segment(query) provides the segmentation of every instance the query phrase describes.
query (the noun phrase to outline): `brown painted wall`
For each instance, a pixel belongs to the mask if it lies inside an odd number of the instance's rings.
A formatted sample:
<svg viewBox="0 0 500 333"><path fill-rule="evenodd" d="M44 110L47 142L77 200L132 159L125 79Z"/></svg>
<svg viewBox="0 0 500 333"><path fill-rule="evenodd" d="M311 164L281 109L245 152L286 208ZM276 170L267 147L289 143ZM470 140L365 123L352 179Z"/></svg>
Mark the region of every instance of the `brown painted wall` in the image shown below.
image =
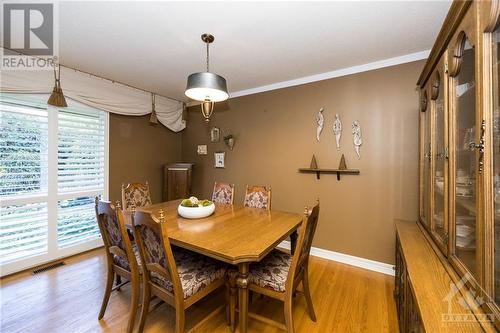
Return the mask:
<svg viewBox="0 0 500 333"><path fill-rule="evenodd" d="M316 198L321 198L320 220L313 246L388 263L394 263L394 218L417 219L418 151L418 97L414 85L425 62L421 61L300 86L231 99L225 104L218 104L209 126L203 122L198 105L188 111L188 126L182 135L182 160L196 163L193 182L194 195L210 198L214 181L232 182L236 185L235 203L242 203L246 184L268 185L273 189L273 209L301 212L306 204L313 204ZM345 154L348 167L360 169L360 176L344 176L339 183L334 175L322 175L318 181L314 174L302 174L297 172L298 167L308 167L312 154L316 155L320 167L337 168L341 153ZM231 151L222 143L210 143L209 136L210 125L222 128L223 134L232 133L236 136L235 150ZM355 156L352 142L351 125L353 120L359 120L362 128L363 142L360 161ZM335 113L339 113L343 122L342 150L337 153L332 128ZM319 144L315 138L315 117L320 107L324 107L325 125ZM213 168L215 151L226 151L226 169ZM198 156L195 149L198 144L208 144L208 156Z"/></svg>
<svg viewBox="0 0 500 333"><path fill-rule="evenodd" d="M110 176L109 193L111 201L121 200L121 183L149 181L151 192L152 202L162 202L162 166L167 163L181 161L181 134L172 132L160 124L154 126L149 124L149 115L138 117L123 116L110 113L109 163Z"/></svg>

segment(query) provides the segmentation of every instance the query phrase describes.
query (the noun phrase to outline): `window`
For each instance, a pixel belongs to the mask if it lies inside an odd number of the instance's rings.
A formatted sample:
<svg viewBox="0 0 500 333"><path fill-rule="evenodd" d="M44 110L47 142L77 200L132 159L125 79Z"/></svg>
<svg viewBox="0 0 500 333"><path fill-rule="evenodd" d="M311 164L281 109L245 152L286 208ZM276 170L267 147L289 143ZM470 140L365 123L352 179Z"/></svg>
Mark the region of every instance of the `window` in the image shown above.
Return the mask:
<svg viewBox="0 0 500 333"><path fill-rule="evenodd" d="M67 108L56 109L46 104L47 95L30 96L2 94L0 100L0 263L2 276L34 265L93 248L102 244L94 210L94 196L107 197L107 157L108 117L107 113L70 101Z"/></svg>

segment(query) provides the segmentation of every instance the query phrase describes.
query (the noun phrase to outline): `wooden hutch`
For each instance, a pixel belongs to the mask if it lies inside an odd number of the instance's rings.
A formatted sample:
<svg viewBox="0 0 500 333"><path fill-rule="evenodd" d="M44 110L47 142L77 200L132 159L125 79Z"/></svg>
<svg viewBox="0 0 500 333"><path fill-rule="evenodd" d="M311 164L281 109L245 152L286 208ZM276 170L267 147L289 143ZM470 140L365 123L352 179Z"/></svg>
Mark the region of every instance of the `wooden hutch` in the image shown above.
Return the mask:
<svg viewBox="0 0 500 333"><path fill-rule="evenodd" d="M420 90L419 219L417 225L397 221L396 268L396 286L395 295L402 332L470 331L490 331L500 328L500 88L499 84L500 38L500 0L486 1L455 1L452 5L417 84ZM437 290L443 289L456 299L448 303ZM463 319L446 316L464 313ZM429 308L444 310L431 312Z"/></svg>

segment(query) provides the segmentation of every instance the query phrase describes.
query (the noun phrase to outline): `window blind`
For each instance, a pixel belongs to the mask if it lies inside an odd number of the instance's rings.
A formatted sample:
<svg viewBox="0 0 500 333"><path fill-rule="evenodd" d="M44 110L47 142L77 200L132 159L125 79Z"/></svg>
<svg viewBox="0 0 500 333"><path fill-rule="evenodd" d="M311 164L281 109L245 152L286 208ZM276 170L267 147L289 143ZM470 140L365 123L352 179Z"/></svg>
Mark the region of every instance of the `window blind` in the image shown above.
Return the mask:
<svg viewBox="0 0 500 333"><path fill-rule="evenodd" d="M28 194L47 193L48 124L47 110L11 105L2 103L0 118L0 196L7 196Z"/></svg>
<svg viewBox="0 0 500 333"><path fill-rule="evenodd" d="M15 96L0 94L0 264L3 274L26 268L20 266L37 264L37 260L41 262L55 259L61 256L83 251L102 244L95 214L94 204L95 196L105 197L107 192L107 126L108 116L105 112L70 101L68 108L60 109L46 106L46 96Z"/></svg>
<svg viewBox="0 0 500 333"><path fill-rule="evenodd" d="M58 114L58 185L59 193L91 190L101 190L104 188L105 148L104 117L103 112L96 112L92 114L86 113L79 113L64 111L60 110Z"/></svg>
<svg viewBox="0 0 500 333"><path fill-rule="evenodd" d="M41 202L29 202L21 204L12 203L0 206L0 263L47 252L47 196L48 186L47 182L48 148L48 117L47 110L10 104L2 103L0 111L0 201L4 202L6 198L20 198L28 196Z"/></svg>

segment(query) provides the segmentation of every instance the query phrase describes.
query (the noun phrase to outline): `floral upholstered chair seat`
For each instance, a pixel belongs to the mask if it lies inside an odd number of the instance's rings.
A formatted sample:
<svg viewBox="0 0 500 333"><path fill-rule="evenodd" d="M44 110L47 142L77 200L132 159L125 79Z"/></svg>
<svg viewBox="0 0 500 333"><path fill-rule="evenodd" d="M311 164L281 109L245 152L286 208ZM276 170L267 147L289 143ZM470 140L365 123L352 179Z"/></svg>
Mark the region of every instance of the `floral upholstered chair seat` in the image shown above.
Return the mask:
<svg viewBox="0 0 500 333"><path fill-rule="evenodd" d="M212 197L212 201L217 203L224 204L232 204L233 202L234 185L233 184L221 183L215 183Z"/></svg>
<svg viewBox="0 0 500 333"><path fill-rule="evenodd" d="M128 260L122 257L115 255L114 254L113 260L115 264L129 271L130 271L130 266ZM133 244L132 247L137 263L140 269L141 264L141 260L139 251L136 244Z"/></svg>
<svg viewBox="0 0 500 333"><path fill-rule="evenodd" d="M178 274L179 274L185 299L195 294L208 285L218 279L224 279L228 268L223 264L213 259L182 249L175 249L173 252L177 267ZM154 272L151 272L150 278L152 282L161 286L173 294L173 285L171 281L166 279L162 276Z"/></svg>
<svg viewBox="0 0 500 333"><path fill-rule="evenodd" d="M147 206L152 204L150 193L149 184L146 182L145 184L137 183L133 183L126 186L122 183L122 193L123 209L129 210L133 208L137 208Z"/></svg>
<svg viewBox="0 0 500 333"><path fill-rule="evenodd" d="M278 250L274 250L260 262L251 266L249 277L250 282L264 288L268 288L280 292L285 292L285 286L292 260L292 256L289 254Z"/></svg>

